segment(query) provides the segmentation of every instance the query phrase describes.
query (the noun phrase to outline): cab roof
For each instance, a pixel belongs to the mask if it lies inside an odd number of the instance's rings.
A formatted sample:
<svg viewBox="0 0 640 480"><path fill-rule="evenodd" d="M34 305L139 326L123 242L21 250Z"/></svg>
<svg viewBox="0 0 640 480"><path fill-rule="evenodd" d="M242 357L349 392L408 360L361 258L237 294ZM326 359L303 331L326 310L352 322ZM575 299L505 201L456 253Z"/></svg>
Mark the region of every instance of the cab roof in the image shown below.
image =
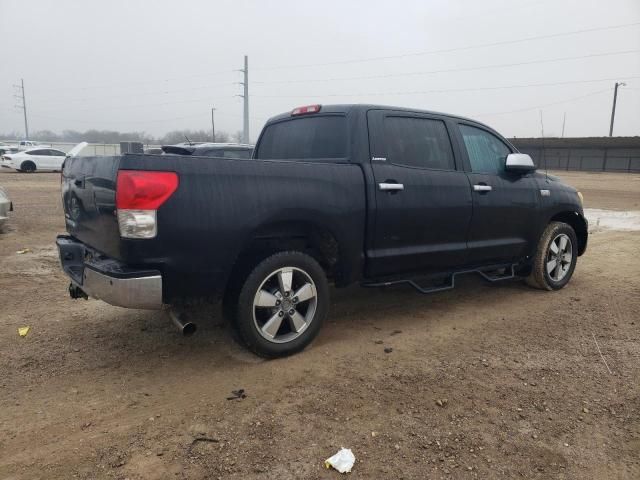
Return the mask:
<svg viewBox="0 0 640 480"><path fill-rule="evenodd" d="M483 123L476 120L452 114L415 108L402 107L374 104L330 104L326 105L322 104L318 114L327 113L342 113L346 114L352 112L366 112L370 110L389 110L413 113L419 113L442 116L454 119L462 120L479 124ZM292 117L293 107L291 111L279 114L272 117L267 120L266 124ZM299 116L312 116L317 113L306 113Z"/></svg>

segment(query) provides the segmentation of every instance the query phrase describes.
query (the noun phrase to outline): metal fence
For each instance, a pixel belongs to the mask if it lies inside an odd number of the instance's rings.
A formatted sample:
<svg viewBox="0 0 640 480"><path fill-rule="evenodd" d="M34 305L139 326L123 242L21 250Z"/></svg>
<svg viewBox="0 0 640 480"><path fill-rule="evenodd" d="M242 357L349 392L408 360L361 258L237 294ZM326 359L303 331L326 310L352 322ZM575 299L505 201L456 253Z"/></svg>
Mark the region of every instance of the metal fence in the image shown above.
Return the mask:
<svg viewBox="0 0 640 480"><path fill-rule="evenodd" d="M538 167L559 170L595 171L618 172L631 172L640 173L640 137L588 137L584 138L515 138L510 141L522 152L530 155Z"/></svg>

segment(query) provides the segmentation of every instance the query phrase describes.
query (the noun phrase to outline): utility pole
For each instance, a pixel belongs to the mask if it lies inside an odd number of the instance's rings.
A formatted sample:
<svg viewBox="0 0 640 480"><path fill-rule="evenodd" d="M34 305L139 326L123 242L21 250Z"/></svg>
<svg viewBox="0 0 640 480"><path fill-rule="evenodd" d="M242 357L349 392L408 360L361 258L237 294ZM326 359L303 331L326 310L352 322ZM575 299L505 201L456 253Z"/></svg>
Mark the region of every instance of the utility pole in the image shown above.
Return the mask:
<svg viewBox="0 0 640 480"><path fill-rule="evenodd" d="M615 85L614 89L614 93L612 109L610 126L609 137L612 137L614 124L615 115L617 99L618 88L621 86L626 86L626 84L622 82L616 82Z"/></svg>
<svg viewBox="0 0 640 480"><path fill-rule="evenodd" d="M243 143L247 144L251 142L249 142L249 102L248 79L248 56L244 55L244 69L240 70L244 73L244 81L240 83L243 85L243 95L239 95L244 99L243 124Z"/></svg>
<svg viewBox="0 0 640 480"><path fill-rule="evenodd" d="M24 85L24 81L25 80L21 79L21 85L15 85L13 86L21 91L19 95L14 95L15 98L21 101L21 105L16 105L16 108L22 109L24 114L25 134L25 140L29 139L28 123L27 118L27 112L25 92Z"/></svg>
<svg viewBox="0 0 640 480"><path fill-rule="evenodd" d="M212 141L215 143L216 140L215 133L214 112L216 109L212 107L211 109L211 113L212 131Z"/></svg>
<svg viewBox="0 0 640 480"><path fill-rule="evenodd" d="M566 113L565 111L563 117L562 132L561 137L564 138L565 127L566 119Z"/></svg>

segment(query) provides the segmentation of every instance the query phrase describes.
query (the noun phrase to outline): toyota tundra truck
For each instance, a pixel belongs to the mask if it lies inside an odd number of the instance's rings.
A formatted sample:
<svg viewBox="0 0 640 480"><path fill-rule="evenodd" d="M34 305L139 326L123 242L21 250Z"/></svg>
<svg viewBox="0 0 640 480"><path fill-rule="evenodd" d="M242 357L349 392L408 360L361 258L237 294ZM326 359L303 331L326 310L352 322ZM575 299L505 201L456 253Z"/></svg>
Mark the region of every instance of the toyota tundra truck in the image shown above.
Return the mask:
<svg viewBox="0 0 640 480"><path fill-rule="evenodd" d="M533 161L494 130L474 120L422 110L366 105L309 105L271 118L262 130L251 159L212 158L195 155L128 154L120 156L67 158L62 171L62 190L67 234L56 237L62 268L70 278L71 297L91 297L123 307L184 312L195 303L220 299L239 340L257 354L271 358L299 352L313 340L329 313L329 283L341 288L356 283L373 288L406 283L423 294L453 288L456 275L473 272L492 282L520 277L536 288L552 291L562 289L572 277L578 257L586 251L588 235L581 194L555 177L536 171Z"/></svg>

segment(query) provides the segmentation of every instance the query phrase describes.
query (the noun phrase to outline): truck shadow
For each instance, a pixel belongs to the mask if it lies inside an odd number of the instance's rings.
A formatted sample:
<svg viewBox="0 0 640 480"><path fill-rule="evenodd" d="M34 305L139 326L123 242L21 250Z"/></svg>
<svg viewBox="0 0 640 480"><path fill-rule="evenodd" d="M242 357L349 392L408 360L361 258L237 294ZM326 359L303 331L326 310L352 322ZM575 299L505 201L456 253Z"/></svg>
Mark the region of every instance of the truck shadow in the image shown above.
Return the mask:
<svg viewBox="0 0 640 480"><path fill-rule="evenodd" d="M456 289L444 292L426 295L420 294L408 286L381 288L365 288L354 286L344 289L333 289L330 314L318 337L309 348L330 350L335 343L377 338L383 332L401 329L430 328L431 323L476 316L479 308L487 304L498 305L502 302L509 302L531 290L521 282L511 281L489 284L471 275L459 279ZM126 363L141 362L146 366L167 361L193 365L203 363L221 366L230 363L257 364L266 361L251 353L235 341L230 325L223 319L220 306L212 306L192 312L191 317L198 326L198 331L191 337L183 337L165 313L109 308L88 326L93 332L86 349L92 353L85 360L88 368L99 368Z"/></svg>

